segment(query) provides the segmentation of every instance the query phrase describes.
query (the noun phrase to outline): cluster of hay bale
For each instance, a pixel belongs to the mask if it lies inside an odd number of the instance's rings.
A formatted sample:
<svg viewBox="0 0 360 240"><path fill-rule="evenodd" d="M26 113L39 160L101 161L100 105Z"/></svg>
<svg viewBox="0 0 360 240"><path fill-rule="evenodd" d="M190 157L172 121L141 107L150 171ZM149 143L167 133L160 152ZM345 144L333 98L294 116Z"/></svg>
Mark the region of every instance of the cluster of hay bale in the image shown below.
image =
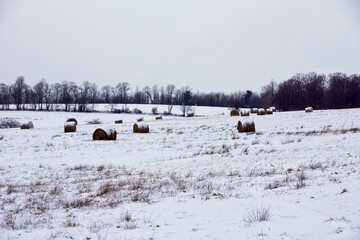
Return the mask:
<svg viewBox="0 0 360 240"><path fill-rule="evenodd" d="M133 126L133 133L149 133L149 126L146 124L139 124L135 123Z"/></svg>
<svg viewBox="0 0 360 240"><path fill-rule="evenodd" d="M253 120L247 119L249 120L246 120L242 122L243 121L238 121L238 123L237 128L239 133L243 133L244 132L246 133L251 132L255 132L255 124Z"/></svg>
<svg viewBox="0 0 360 240"><path fill-rule="evenodd" d="M93 136L93 140L116 140L117 136L117 133L115 127L111 126L105 126L101 128L98 128L94 131Z"/></svg>
<svg viewBox="0 0 360 240"><path fill-rule="evenodd" d="M305 110L306 113L313 112L313 108L311 107L306 107Z"/></svg>
<svg viewBox="0 0 360 240"><path fill-rule="evenodd" d="M265 115L266 113L265 109L263 108L259 108L257 111L257 115Z"/></svg>
<svg viewBox="0 0 360 240"><path fill-rule="evenodd" d="M28 122L22 123L20 127L22 129L33 129L34 127L33 123L30 121Z"/></svg>
<svg viewBox="0 0 360 240"><path fill-rule="evenodd" d="M239 111L235 109L234 109L230 111L230 116L239 116Z"/></svg>
<svg viewBox="0 0 360 240"><path fill-rule="evenodd" d="M122 124L123 122L123 120L115 120L115 124Z"/></svg>
<svg viewBox="0 0 360 240"><path fill-rule="evenodd" d="M250 116L250 111L248 110L241 110L240 113L241 116Z"/></svg>
<svg viewBox="0 0 360 240"><path fill-rule="evenodd" d="M64 131L65 133L72 132L76 132L76 127L77 125L75 121L69 121L71 122L66 122L64 125Z"/></svg>

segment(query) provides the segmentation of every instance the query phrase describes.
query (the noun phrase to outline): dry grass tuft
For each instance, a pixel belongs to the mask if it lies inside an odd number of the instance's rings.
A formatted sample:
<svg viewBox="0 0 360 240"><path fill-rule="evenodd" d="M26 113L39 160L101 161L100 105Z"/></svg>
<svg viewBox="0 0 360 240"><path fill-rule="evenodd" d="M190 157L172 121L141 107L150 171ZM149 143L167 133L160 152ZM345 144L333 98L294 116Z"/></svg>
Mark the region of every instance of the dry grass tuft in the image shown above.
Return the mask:
<svg viewBox="0 0 360 240"><path fill-rule="evenodd" d="M249 224L256 222L258 222L269 221L271 217L269 208L261 207L260 208L251 210L244 216L243 221Z"/></svg>
<svg viewBox="0 0 360 240"><path fill-rule="evenodd" d="M16 120L12 118L0 118L0 129L13 128L17 128L21 126L21 124Z"/></svg>
<svg viewBox="0 0 360 240"><path fill-rule="evenodd" d="M102 121L99 119L93 119L85 122L87 123L85 124L90 125L95 125L102 124Z"/></svg>

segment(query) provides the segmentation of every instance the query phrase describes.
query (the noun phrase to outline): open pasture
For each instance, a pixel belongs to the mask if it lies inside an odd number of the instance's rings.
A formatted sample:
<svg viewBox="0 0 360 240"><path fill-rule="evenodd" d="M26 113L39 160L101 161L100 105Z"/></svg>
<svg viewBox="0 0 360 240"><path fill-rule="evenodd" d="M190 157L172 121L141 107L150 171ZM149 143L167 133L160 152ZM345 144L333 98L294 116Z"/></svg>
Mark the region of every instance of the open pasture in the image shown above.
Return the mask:
<svg viewBox="0 0 360 240"><path fill-rule="evenodd" d="M51 238L94 239L359 239L360 229L360 109L315 111L311 113L299 112L278 112L264 116L253 114L248 117L231 117L228 109L224 108L213 111L198 107L196 113L202 112L200 117L189 118L168 116L156 121L154 115L96 113L0 111L0 117L10 117L22 122L32 121L35 129L0 129L0 236L11 239L47 239ZM96 129L106 125L114 125L118 134L115 141L92 141L92 135ZM238 133L237 124L240 119L252 119L256 126L256 133ZM133 125L140 116L150 128L149 134L133 134ZM76 132L64 133L64 124L70 116L77 120ZM117 119L123 119L123 124L114 124Z"/></svg>

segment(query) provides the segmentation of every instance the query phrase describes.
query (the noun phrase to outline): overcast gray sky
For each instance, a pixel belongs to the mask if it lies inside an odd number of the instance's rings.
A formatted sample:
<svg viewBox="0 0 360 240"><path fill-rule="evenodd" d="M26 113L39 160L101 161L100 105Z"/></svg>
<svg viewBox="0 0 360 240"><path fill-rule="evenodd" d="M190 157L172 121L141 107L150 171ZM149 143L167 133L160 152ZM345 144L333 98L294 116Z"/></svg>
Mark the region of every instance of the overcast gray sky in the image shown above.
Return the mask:
<svg viewBox="0 0 360 240"><path fill-rule="evenodd" d="M119 82L129 82L133 90L137 86L174 84L178 87L189 85L193 90L230 92L249 89L257 91L271 80L283 81L300 72L306 73L313 71L326 74L335 72L360 73L360 0L251 0L245 1L235 0L59 0L0 0L0 82L8 84L13 83L18 76L23 75L28 84L34 85L43 77L51 83L67 80L80 84L84 81L96 82L99 87L108 84L115 86Z"/></svg>

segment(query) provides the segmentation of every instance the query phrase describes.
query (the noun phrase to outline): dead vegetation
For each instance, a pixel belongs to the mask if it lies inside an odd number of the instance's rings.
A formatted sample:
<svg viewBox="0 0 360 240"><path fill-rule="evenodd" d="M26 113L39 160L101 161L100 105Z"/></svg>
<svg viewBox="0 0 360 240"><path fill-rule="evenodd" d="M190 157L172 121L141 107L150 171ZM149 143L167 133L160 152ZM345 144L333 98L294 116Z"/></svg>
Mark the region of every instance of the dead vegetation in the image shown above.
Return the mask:
<svg viewBox="0 0 360 240"><path fill-rule="evenodd" d="M19 128L21 124L20 123L20 122L13 118L9 118L5 117L7 118L0 118L0 129L15 128Z"/></svg>
<svg viewBox="0 0 360 240"><path fill-rule="evenodd" d="M248 213L244 215L243 221L249 224L256 222L258 222L269 221L271 217L270 210L268 206L267 208L262 206L261 207L252 209Z"/></svg>
<svg viewBox="0 0 360 240"><path fill-rule="evenodd" d="M339 134L354 133L358 133L360 132L360 128L353 128L337 129L323 128L325 129L317 130L304 131L288 132L276 132L277 135L283 134L284 135L296 135L313 136L318 136L326 134Z"/></svg>

